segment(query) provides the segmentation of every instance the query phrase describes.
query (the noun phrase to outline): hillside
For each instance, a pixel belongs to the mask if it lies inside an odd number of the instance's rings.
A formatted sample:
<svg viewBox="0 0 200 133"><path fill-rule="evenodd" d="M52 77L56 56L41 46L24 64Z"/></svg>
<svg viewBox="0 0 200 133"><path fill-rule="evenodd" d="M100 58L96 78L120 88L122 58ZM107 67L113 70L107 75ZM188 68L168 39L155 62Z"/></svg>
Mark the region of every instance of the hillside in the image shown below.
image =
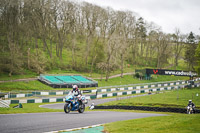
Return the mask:
<svg viewBox="0 0 200 133"><path fill-rule="evenodd" d="M45 1L43 0L39 1L31 0L28 1L20 0L14 4L11 0L7 0L0 5L0 19L0 43L2 44L0 47L0 78L5 79L9 75L8 79L15 79L19 77L25 78L37 76L42 73L86 73L95 77L102 74L106 77L106 82L110 75L129 72L133 72L135 68L164 68L172 64L172 69L190 70L194 70L196 65L195 50L198 45L191 45L196 40L192 32L188 35L183 36L179 30L176 30L174 34L168 34L161 31L156 25L148 23L145 19L141 17L137 18L132 11L119 11L109 8L105 8L85 2L75 2L68 0ZM191 55L187 54L190 50Z"/></svg>

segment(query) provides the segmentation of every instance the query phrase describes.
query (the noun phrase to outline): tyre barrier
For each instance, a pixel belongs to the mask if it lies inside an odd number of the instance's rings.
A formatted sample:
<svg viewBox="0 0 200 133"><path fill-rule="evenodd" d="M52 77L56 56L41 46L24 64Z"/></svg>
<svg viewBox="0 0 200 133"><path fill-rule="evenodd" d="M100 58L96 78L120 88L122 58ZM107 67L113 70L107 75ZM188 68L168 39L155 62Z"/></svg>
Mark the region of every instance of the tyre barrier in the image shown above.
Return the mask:
<svg viewBox="0 0 200 133"><path fill-rule="evenodd" d="M111 106L95 106L94 109L117 109L132 110L138 110L151 111L162 112L166 112L181 113L187 113L187 109L185 108L173 108L165 107L167 108L163 107L164 108L160 107L155 107L139 106L122 106L115 105ZM200 110L196 109L195 108L195 113L200 113Z"/></svg>

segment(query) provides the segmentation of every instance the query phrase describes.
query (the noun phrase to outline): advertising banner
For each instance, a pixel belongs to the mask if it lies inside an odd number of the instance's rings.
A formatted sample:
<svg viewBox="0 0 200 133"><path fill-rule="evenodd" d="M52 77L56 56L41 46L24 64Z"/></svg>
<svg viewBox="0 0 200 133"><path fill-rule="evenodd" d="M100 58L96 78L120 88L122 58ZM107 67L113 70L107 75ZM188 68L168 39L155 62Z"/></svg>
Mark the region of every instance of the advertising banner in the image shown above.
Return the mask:
<svg viewBox="0 0 200 133"><path fill-rule="evenodd" d="M192 71L186 71L176 70L172 70L158 69L146 69L146 74L154 74L163 75L167 75L182 76L189 76L194 77L192 76L197 76L197 73Z"/></svg>

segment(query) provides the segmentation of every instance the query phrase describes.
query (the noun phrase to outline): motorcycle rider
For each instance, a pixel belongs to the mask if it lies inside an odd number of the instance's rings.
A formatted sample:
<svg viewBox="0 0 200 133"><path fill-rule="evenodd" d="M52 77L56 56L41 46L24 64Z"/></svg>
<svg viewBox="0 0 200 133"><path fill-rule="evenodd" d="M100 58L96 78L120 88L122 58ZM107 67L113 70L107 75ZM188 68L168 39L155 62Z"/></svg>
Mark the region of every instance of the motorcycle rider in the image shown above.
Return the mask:
<svg viewBox="0 0 200 133"><path fill-rule="evenodd" d="M80 96L82 95L81 92L81 90L80 92L77 85L73 85L73 88L71 92L75 97L75 101L77 101ZM74 105L77 106L79 104ZM79 101L78 100L78 102L79 102Z"/></svg>
<svg viewBox="0 0 200 133"><path fill-rule="evenodd" d="M73 85L73 87L71 93L75 94L73 95L77 97L77 96L82 94L81 93L79 90L77 85Z"/></svg>
<svg viewBox="0 0 200 133"><path fill-rule="evenodd" d="M191 104L193 112L195 113L195 104L191 101L193 100L189 100L188 106L190 106Z"/></svg>

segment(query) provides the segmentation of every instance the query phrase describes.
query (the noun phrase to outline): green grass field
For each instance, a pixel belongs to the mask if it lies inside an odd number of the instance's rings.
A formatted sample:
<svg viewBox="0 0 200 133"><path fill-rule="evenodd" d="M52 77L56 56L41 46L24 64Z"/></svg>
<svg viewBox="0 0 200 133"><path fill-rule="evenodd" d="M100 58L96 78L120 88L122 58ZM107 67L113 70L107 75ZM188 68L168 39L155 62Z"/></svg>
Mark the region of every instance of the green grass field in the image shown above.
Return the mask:
<svg viewBox="0 0 200 133"><path fill-rule="evenodd" d="M101 76L100 72L97 71L99 70L97 70L91 74L92 73L86 72L79 72L74 70L68 69L63 69L65 70L59 69L52 69L47 71L46 71L42 74L73 74L71 75L76 74L81 75L93 78L100 78ZM0 73L0 81L14 80L17 79L31 78L39 76L40 75L36 73L28 70L24 70L23 74L14 75L10 76L6 73ZM142 67L130 65L130 67L126 66L124 68L124 73L134 72L136 68L137 69L143 69L147 67ZM121 72L119 69L110 73L110 76L118 74L122 73ZM65 54L67 55L64 54L64 58L66 55L66 57L69 55ZM103 77L105 77L105 73L103 73ZM67 63L66 61L65 63Z"/></svg>
<svg viewBox="0 0 200 133"><path fill-rule="evenodd" d="M43 73L46 74L69 74L73 75L73 74L86 76L92 78L97 78L101 77L101 74L96 72L97 73L91 73L93 74L86 72L79 72L69 69L64 70L58 69L52 69ZM21 74L9 76L9 75L4 73L0 73L0 81L16 80L17 79L34 78L35 78L40 75L33 72L26 70L25 69L24 74ZM134 66L130 67L125 67L124 69L124 73L134 72L136 67L132 67ZM120 73L120 70L117 70L113 72L110 75L110 76L115 75ZM105 73L104 72L103 77L105 77ZM142 68L141 66L140 69Z"/></svg>
<svg viewBox="0 0 200 133"><path fill-rule="evenodd" d="M49 87L49 86L42 83L38 81L29 81L27 82L10 82L0 83L0 90L4 91L8 91L21 90L52 90L55 88Z"/></svg>
<svg viewBox="0 0 200 133"><path fill-rule="evenodd" d="M164 133L162 132L169 133L189 133L187 132L195 133L200 132L200 114L194 114L190 115L186 114L170 113L165 113L167 112L163 113L168 115L167 116L153 117L123 121L116 122L107 124L104 125L104 128L105 132L112 133L127 133L131 132L138 133L147 133L145 132L152 133ZM198 93L200 93L200 88L195 88L197 89L180 90L176 90L168 92L152 95L142 97L138 97L130 99L123 100L111 102L102 105L135 105L144 106L171 107L186 107L188 102L188 99L193 99L193 101L198 108L200 108L200 97L194 96Z"/></svg>
<svg viewBox="0 0 200 133"><path fill-rule="evenodd" d="M124 121L120 121L112 123L106 124L104 125L104 129L106 133L199 133L200 131L200 114L194 114L190 115L186 114L172 114L170 113L166 116L153 117L138 119Z"/></svg>
<svg viewBox="0 0 200 133"><path fill-rule="evenodd" d="M106 86L121 85L134 84L145 83L158 82L169 81L182 80L186 80L190 79L188 77L184 77L180 76L181 77L175 76L169 76L161 75L163 76L159 75L158 76L156 75L151 76L154 77L150 80L140 80L136 78L133 77L133 75L125 75L123 78L119 77L109 79L108 82L104 80L100 81L101 80L97 80L99 84L99 87Z"/></svg>
<svg viewBox="0 0 200 133"><path fill-rule="evenodd" d="M22 104L23 106L23 108L12 108L18 104L12 104L11 103L10 108L0 108L0 114L8 114L23 113L34 113L49 112L60 112L64 110L60 109L54 109L40 108L39 105L50 104L48 103L25 103L27 104Z"/></svg>
<svg viewBox="0 0 200 133"><path fill-rule="evenodd" d="M118 105L135 106L143 106L160 107L173 107L182 108L186 107L189 99L193 100L197 108L200 108L200 95L198 96L196 96L197 93L200 94L200 88L197 88L193 89L187 89L168 91L164 91L163 93L151 95L146 96L142 97L138 97L127 99L116 101L109 102L102 105Z"/></svg>

